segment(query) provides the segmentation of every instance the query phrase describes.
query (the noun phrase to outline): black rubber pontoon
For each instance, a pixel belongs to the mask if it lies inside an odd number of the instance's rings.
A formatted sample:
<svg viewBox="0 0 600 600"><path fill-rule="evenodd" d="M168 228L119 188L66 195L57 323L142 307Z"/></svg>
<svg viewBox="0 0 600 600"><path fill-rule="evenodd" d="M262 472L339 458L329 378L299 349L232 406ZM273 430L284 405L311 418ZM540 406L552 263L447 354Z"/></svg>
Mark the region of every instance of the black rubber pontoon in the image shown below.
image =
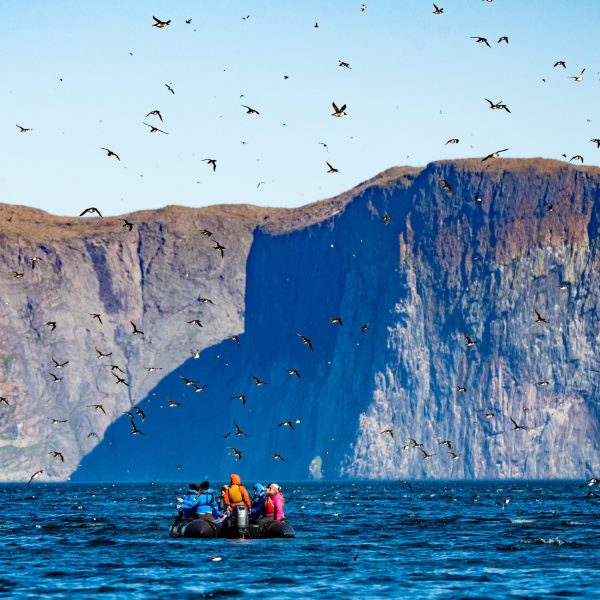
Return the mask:
<svg viewBox="0 0 600 600"><path fill-rule="evenodd" d="M250 523L244 528L240 530L237 525L233 526L227 524L227 522L220 524L215 523L199 518L189 521L184 521L174 520L169 529L170 536L175 537L198 538L237 538L248 537L253 539L264 538L295 538L295 532L292 526L286 521L276 521L272 519L262 519L255 523Z"/></svg>

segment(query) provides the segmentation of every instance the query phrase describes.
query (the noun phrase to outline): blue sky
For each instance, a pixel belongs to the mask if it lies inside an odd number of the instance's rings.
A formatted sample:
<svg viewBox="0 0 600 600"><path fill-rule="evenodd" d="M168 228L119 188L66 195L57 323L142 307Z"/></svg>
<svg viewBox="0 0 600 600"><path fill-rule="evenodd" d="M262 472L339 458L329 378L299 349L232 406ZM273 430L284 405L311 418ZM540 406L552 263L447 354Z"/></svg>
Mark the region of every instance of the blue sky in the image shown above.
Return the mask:
<svg viewBox="0 0 600 600"><path fill-rule="evenodd" d="M339 193L393 165L422 165L436 159L481 156L508 146L507 156L559 158L581 153L586 164L600 164L600 151L589 140L600 136L600 62L596 28L600 20L600 2L593 0L552 1L544 0L439 0L445 14L434 16L432 2L404 0L366 0L365 12L355 0L280 1L101 2L16 0L3 3L3 31L0 44L4 72L0 86L0 201L35 206L56 214L73 215L92 205L109 215L174 204L201 206L220 203L249 203L270 206L297 206ZM506 102L512 113L490 110L483 98ZM331 116L331 102L346 104L348 116L338 119ZM152 28L152 15L172 22L164 29ZM160 126L170 134L150 133L143 121ZM108 147L120 155L121 162L107 156L99 147ZM241 103L257 108L261 116L246 115ZM491 49L469 38L480 35L489 38ZM329 160L341 172L328 175L325 160ZM583 82L567 79L586 67ZM145 114L159 108L165 123ZM217 158L215 174L202 158ZM552 68L556 60L565 60L568 69ZM500 35L509 35L509 45L496 43ZM338 60L350 62L351 70L338 67ZM444 145L452 137L461 139L458 145ZM33 129L20 134L15 123ZM175 95L165 88L171 82Z"/></svg>

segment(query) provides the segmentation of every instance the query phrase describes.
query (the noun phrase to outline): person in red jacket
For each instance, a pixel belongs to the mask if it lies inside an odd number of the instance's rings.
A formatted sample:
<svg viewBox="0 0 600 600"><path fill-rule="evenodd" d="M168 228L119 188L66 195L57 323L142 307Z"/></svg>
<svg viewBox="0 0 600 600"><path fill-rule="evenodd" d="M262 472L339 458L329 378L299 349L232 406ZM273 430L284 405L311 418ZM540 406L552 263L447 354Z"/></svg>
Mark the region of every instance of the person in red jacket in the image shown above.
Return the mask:
<svg viewBox="0 0 600 600"><path fill-rule="evenodd" d="M235 508L237 506L246 505L249 510L251 507L251 502L247 490L243 485L238 474L230 474L230 486L224 493L224 500L228 510Z"/></svg>
<svg viewBox="0 0 600 600"><path fill-rule="evenodd" d="M267 495L267 498L264 504L263 513L263 517L268 518L272 518L276 520L281 520L285 519L284 508L285 499L278 484L273 483L268 486L266 491Z"/></svg>

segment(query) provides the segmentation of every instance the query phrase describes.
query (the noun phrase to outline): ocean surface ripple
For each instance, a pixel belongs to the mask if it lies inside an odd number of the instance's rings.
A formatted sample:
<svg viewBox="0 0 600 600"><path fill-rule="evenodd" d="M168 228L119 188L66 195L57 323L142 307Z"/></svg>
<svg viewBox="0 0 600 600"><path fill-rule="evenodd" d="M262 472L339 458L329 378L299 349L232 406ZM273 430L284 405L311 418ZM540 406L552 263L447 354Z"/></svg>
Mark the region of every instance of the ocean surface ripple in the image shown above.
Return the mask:
<svg viewBox="0 0 600 600"><path fill-rule="evenodd" d="M286 499L286 515L298 534L295 540L208 540L168 538L168 527L175 512L174 501L184 488L184 484L4 484L0 486L1 522L0 597L105 598L229 598L273 593L280 597L322 597L333 592L348 598L528 598L597 597L600 568L599 520L600 506L599 489L585 487L581 481L525 482L420 482L408 485L398 482L367 482L282 484Z"/></svg>

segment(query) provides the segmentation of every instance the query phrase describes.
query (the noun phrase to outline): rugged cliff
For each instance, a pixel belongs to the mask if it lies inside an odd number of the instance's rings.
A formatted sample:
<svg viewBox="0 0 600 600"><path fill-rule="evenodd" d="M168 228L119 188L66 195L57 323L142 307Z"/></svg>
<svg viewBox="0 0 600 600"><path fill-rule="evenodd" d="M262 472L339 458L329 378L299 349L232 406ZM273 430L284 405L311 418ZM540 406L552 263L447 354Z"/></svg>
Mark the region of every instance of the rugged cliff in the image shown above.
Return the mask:
<svg viewBox="0 0 600 600"><path fill-rule="evenodd" d="M42 478L115 480L194 479L202 475L221 476L234 467L247 477L282 479L324 477L583 477L600 471L598 294L600 269L598 247L600 170L541 160L467 160L434 163L423 169L392 169L342 196L294 210L234 206L188 209L177 207L128 215L132 232L118 218L58 218L30 209L0 204L0 394L10 404L0 403L0 478L21 481L42 468ZM236 464L231 448L242 451L243 460ZM129 410L141 435L133 435ZM133 335L132 320L144 334ZM223 258L214 241L225 246ZM236 436L234 421L245 434Z"/></svg>

